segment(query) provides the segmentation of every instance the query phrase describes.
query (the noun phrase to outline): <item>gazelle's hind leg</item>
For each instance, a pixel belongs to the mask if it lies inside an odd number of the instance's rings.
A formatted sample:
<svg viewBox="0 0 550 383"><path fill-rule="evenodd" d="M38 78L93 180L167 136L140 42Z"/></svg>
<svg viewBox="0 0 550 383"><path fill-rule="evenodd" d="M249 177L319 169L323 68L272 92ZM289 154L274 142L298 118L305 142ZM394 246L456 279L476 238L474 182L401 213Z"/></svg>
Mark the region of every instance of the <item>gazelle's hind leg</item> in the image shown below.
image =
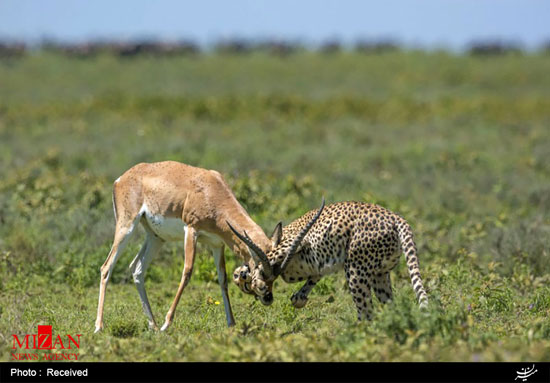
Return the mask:
<svg viewBox="0 0 550 383"><path fill-rule="evenodd" d="M224 304L225 313L228 326L232 326L235 325L235 321L232 310L229 298L228 291L228 287L226 269L225 265L224 250L223 244L221 247L212 249L213 254L215 263L217 269L218 277L218 281L221 289L222 297Z"/></svg>
<svg viewBox="0 0 550 383"><path fill-rule="evenodd" d="M95 333L103 329L103 316L106 287L117 260L124 250L128 242L135 230L136 226L139 222L140 216L136 216L132 221L128 221L121 219L117 220L113 244L105 262L101 267L100 272L100 279L99 294L98 309L95 327Z"/></svg>
<svg viewBox="0 0 550 383"><path fill-rule="evenodd" d="M150 329L158 330L145 289L145 276L152 259L158 252L163 245L164 241L158 237L146 227L147 237L145 242L137 255L130 265L133 277L133 279L138 291L144 312L148 319Z"/></svg>
<svg viewBox="0 0 550 383"><path fill-rule="evenodd" d="M380 302L384 304L391 300L393 296L392 291L390 273L386 272L381 274L376 274L373 279L373 289L377 298Z"/></svg>

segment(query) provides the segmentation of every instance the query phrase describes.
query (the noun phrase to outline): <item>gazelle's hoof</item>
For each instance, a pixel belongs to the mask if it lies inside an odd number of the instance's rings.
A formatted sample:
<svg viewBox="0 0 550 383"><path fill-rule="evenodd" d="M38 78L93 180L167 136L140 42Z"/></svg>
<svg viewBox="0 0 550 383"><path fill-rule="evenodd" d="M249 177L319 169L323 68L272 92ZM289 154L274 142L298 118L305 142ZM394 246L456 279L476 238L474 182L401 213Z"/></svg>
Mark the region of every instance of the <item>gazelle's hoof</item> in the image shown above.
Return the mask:
<svg viewBox="0 0 550 383"><path fill-rule="evenodd" d="M168 328L170 324L169 322L165 322L161 328L160 331L163 332Z"/></svg>
<svg viewBox="0 0 550 383"><path fill-rule="evenodd" d="M99 332L102 331L102 327L100 326L96 326L95 329L94 334Z"/></svg>
<svg viewBox="0 0 550 383"><path fill-rule="evenodd" d="M149 330L154 331L159 331L159 329L156 323L150 323L148 324Z"/></svg>

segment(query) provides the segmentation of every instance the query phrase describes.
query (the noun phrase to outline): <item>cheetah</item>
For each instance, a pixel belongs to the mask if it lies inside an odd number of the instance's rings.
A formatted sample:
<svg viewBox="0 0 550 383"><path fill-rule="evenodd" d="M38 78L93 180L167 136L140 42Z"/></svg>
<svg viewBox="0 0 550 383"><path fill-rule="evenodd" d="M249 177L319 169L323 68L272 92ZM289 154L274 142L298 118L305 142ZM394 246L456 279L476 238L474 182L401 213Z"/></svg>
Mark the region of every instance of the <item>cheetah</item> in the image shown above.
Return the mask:
<svg viewBox="0 0 550 383"><path fill-rule="evenodd" d="M283 228L274 242L271 250L265 253L248 236L245 232L241 234L228 223L231 230L248 246L255 263L252 269L247 265L241 266L236 269L233 276L234 281L243 292L255 295L264 305L270 305L273 301L272 287L276 277L281 276L286 283L306 282L291 298L294 307L301 308L305 306L310 292L323 276L344 269L348 286L357 309L358 320L369 320L373 317L371 289L382 304L392 299L390 272L398 263L401 251L405 254L412 285L421 308L427 307L428 297L424 289L420 273L416 247L411 228L404 218L376 204L349 201L335 203L325 206L324 198L322 205L318 211L312 210Z"/></svg>

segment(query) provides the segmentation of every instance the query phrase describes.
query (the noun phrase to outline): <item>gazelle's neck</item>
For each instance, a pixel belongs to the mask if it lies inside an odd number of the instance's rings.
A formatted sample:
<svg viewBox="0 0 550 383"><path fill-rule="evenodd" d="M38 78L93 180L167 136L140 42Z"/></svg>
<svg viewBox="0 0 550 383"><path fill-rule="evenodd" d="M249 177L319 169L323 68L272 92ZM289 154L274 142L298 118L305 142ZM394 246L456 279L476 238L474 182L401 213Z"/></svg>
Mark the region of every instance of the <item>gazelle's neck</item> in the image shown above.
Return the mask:
<svg viewBox="0 0 550 383"><path fill-rule="evenodd" d="M270 250L272 245L270 240L265 234L261 227L254 222L242 208L242 211L237 214L234 213L227 217L224 217L218 220L218 227L222 234L223 239L226 244L234 253L239 255L247 262L249 261L250 257L248 246L239 239L230 229L226 222L227 221L238 231L241 233L245 232L252 240L256 244L266 253Z"/></svg>

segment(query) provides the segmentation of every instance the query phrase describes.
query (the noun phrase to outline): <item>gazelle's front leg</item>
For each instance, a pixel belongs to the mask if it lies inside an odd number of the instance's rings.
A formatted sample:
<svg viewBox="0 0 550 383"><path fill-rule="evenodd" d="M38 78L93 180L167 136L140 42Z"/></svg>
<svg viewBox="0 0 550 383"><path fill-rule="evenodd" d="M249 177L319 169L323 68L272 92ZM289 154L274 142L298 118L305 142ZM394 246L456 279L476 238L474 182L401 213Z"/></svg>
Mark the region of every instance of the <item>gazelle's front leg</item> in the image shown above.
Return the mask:
<svg viewBox="0 0 550 383"><path fill-rule="evenodd" d="M172 323L176 308L181 297L181 295L185 287L189 282L193 269L196 251L196 246L198 233L194 228L187 226L185 230L185 246L184 267L181 280L178 289L177 293L171 306L167 314L166 315L165 322L161 328L162 332Z"/></svg>
<svg viewBox="0 0 550 383"><path fill-rule="evenodd" d="M291 297L292 305L296 308L303 308L306 304L308 299L308 295L316 284L317 284L322 277L310 277L302 287L299 291L295 292Z"/></svg>
<svg viewBox="0 0 550 383"><path fill-rule="evenodd" d="M228 326L232 326L235 325L235 321L231 307L228 292L227 274L226 273L224 253L224 245L218 248L214 248L212 250L217 270L218 276L218 281L220 285L221 289L222 296L224 304L225 313Z"/></svg>

